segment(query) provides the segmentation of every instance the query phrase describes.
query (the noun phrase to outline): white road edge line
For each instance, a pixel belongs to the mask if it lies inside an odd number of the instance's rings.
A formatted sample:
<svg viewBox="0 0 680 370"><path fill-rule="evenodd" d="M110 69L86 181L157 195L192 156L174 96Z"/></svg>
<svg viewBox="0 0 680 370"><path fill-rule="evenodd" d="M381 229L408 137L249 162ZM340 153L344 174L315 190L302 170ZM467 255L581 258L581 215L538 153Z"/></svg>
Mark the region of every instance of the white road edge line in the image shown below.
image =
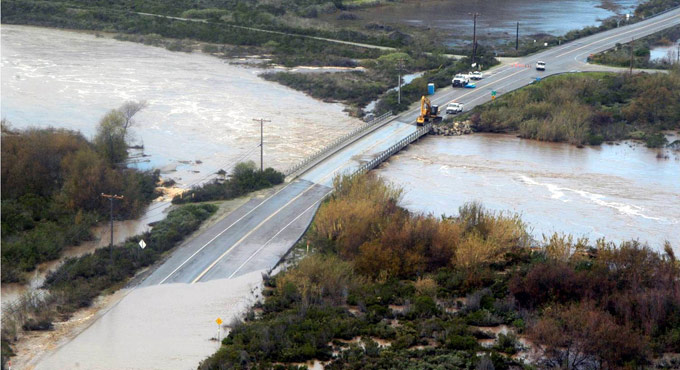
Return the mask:
<svg viewBox="0 0 680 370"><path fill-rule="evenodd" d="M314 207L319 203L324 200L326 196L333 191L329 191L320 199L315 202L306 209L299 215L280 230L259 248L245 261L227 278L230 279L236 274L256 255L263 249L275 238L292 224Z"/></svg>
<svg viewBox="0 0 680 370"><path fill-rule="evenodd" d="M162 284L174 274L195 256L211 243L234 225L239 222L262 205L284 190L295 182L292 182L282 188L260 203L237 220L235 221L211 239L189 257L176 268L168 275L162 280L158 284L158 285Z"/></svg>
<svg viewBox="0 0 680 370"><path fill-rule="evenodd" d="M190 283L193 284L197 282L211 270L217 263L245 240L249 236L257 230L268 221L275 216L294 201L312 189L315 185L326 186L318 184L327 178L335 174L338 170L347 164L343 163L332 171L323 177L321 179L318 183L315 182L301 193L281 207L274 213L269 216L240 239L215 260ZM372 148L385 141L390 137L399 132L404 130L404 129L412 127L411 125L405 125L405 126L397 130L391 135L378 141L374 144L366 149Z"/></svg>

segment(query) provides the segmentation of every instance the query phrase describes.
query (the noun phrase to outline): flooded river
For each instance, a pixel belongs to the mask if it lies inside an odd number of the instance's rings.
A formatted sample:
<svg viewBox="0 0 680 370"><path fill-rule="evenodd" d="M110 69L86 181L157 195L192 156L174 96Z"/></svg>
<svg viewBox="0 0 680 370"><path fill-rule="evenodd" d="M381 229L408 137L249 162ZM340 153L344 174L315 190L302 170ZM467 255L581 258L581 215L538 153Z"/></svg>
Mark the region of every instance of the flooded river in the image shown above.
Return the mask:
<svg viewBox="0 0 680 370"><path fill-rule="evenodd" d="M263 118L271 120L264 128L264 164L282 170L360 124L359 120L347 116L342 105L319 102L301 93L257 77L262 70L233 66L220 59L206 55L171 52L164 49L74 32L31 27L2 25L2 114L14 127L49 126L78 129L88 138L94 135L97 122L108 110L119 107L125 100L146 100L150 105L138 115L133 135L135 143L143 143L149 162L143 162L140 166L162 168L182 185L191 184L222 168L227 170L239 159L259 160L260 125L252 119Z"/></svg>
<svg viewBox="0 0 680 370"><path fill-rule="evenodd" d="M558 231L594 239L602 237L617 241L636 238L659 250L665 240L671 241L675 251L680 250L680 153L666 151L670 159L657 159L657 150L650 150L639 144L625 143L580 149L567 144L549 143L520 139L510 135L477 134L457 137L428 137L394 156L377 171L380 176L405 189L403 204L409 209L426 213L456 215L458 207L466 202L478 200L488 208L499 211L507 210L521 213L523 218L533 229L533 235L540 240L542 235Z"/></svg>

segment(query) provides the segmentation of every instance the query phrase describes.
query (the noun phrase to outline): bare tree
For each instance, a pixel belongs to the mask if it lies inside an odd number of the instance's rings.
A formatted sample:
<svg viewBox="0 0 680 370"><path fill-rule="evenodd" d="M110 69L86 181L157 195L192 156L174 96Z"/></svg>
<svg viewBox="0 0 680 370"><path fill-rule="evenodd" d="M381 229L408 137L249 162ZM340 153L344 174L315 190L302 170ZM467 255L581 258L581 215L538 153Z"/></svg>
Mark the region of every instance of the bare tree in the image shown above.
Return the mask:
<svg viewBox="0 0 680 370"><path fill-rule="evenodd" d="M140 111L148 106L148 104L144 99L139 101L127 101L117 110L122 114L123 118L123 129L124 133L127 133L127 129L133 125L134 123L133 117Z"/></svg>

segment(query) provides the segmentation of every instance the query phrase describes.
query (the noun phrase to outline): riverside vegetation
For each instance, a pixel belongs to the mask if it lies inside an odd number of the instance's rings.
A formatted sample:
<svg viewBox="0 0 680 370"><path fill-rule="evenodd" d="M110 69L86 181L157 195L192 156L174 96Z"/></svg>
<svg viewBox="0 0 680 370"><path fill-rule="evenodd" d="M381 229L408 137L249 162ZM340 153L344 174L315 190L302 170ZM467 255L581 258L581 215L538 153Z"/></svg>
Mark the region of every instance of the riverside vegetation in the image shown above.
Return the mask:
<svg viewBox="0 0 680 370"><path fill-rule="evenodd" d="M631 64L631 52L633 55L633 68L640 68L672 69L677 62L677 50L671 50L671 55L665 57L658 60L650 60L651 55L650 51L653 47L664 46L670 46L676 43L680 38L680 26L676 26L640 39L624 45L618 44L612 49L604 51L589 57L589 61L594 63L622 67L629 67Z"/></svg>
<svg viewBox="0 0 680 370"><path fill-rule="evenodd" d="M131 238L112 249L102 248L81 257L67 259L58 269L48 274L41 292L29 292L18 300L3 308L2 323L2 360L3 366L12 354L11 344L17 340L21 331L42 330L51 330L55 321L68 319L76 310L90 306L95 298L102 293L111 293L120 288L139 271L157 261L166 253L181 243L184 238L199 228L202 222L216 211L217 206L210 204L188 205L172 210L165 219L157 223L151 231ZM138 244L143 239L147 245L142 251Z"/></svg>
<svg viewBox="0 0 680 370"><path fill-rule="evenodd" d="M407 48L402 51L387 53L375 59L361 60L361 66L365 68L366 72L324 73L301 73L285 72L267 73L263 75L265 79L278 82L285 85L305 92L316 98L346 103L354 110L362 109L371 101L378 100L374 112L377 116L389 111L396 113L404 111L414 102L419 100L422 95L426 93L428 83L434 83L437 88L448 86L454 74L469 71L471 62L470 58L455 59L442 54L430 54ZM422 76L401 87L401 104L398 100L397 91L391 88L396 87L400 70L402 76L406 73L423 72ZM499 63L486 48L480 46L477 61L486 69Z"/></svg>
<svg viewBox="0 0 680 370"><path fill-rule="evenodd" d="M257 170L253 161L239 163L235 166L230 177L226 180L217 179L195 187L180 195L175 196L172 201L173 204L180 204L192 202L201 202L217 200L227 200L239 197L251 192L271 187L283 183L285 177L283 173L277 171L272 168L267 168L262 171Z"/></svg>
<svg viewBox="0 0 680 370"><path fill-rule="evenodd" d="M109 201L100 197L100 193L121 194L126 197L117 203L116 215L118 219L136 218L157 194L155 189L159 176L158 172L137 170L125 167L127 155L126 130L132 123L132 117L141 107L139 103L128 102L123 107L109 112L100 122L93 142L89 142L78 132L60 129L39 129L13 130L3 121L2 134L2 283L25 281L25 273L34 270L38 264L58 258L64 248L93 238L89 229L99 221L108 217Z"/></svg>
<svg viewBox="0 0 680 370"><path fill-rule="evenodd" d="M492 103L476 107L461 119L470 118L475 131L492 132L518 132L521 137L549 141L566 142L577 145L598 145L605 141L628 139L643 140L648 147L663 147L667 141L662 131L680 129L680 69L676 68L665 74L644 74L584 73L553 76L536 83L504 95Z"/></svg>
<svg viewBox="0 0 680 370"><path fill-rule="evenodd" d="M301 244L308 242L313 251L287 271L265 279L265 299L247 314L244 321L235 319L219 350L200 364L199 369L252 368L303 369L309 361L321 361L327 369L505 369L516 368L611 369L678 366L678 360L655 360L660 354L680 351L680 267L669 244L662 255L634 240L616 245L599 239L596 243L556 234L537 244L529 237L526 226L517 215L489 212L477 203L461 206L458 216L437 218L409 212L397 205L401 191L368 174L353 178L336 178L334 194L320 208ZM494 327L507 328L506 332L494 334Z"/></svg>
<svg viewBox="0 0 680 370"><path fill-rule="evenodd" d="M521 39L519 49L515 50L515 45L513 41L506 45L499 54L503 56L522 56L538 52L543 49L581 38L629 24L635 23L673 8L680 6L680 0L647 0L639 3L631 14L631 18L627 19L619 15L610 17L602 21L600 25L596 26L590 26L575 30L570 31L563 35L556 36L545 34L532 35L528 38Z"/></svg>

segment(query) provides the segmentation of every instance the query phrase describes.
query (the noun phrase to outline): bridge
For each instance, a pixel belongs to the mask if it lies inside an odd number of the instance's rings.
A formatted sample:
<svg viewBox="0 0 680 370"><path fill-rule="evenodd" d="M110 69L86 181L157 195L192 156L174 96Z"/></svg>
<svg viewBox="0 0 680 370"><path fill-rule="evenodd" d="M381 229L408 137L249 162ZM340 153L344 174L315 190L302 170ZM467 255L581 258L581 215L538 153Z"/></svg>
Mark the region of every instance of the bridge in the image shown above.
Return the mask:
<svg viewBox="0 0 680 370"><path fill-rule="evenodd" d="M337 141L290 171L288 183L265 198L251 200L197 237L183 244L171 257L143 282L142 286L170 283L193 283L223 278L232 278L252 271L271 270L297 241L308 227L320 203L332 190L332 180L337 175L370 170L407 145L427 133L429 127L419 128L414 124L420 110L416 108L394 117L384 116ZM500 95L532 83L538 78L565 72L590 71L618 71L622 69L588 64L586 60L589 55L612 48L618 43L625 43L680 24L680 9L676 9L637 23L603 32L555 47L533 55L517 59L515 63L507 63L489 71L484 79L477 82L476 89L455 89L450 87L439 90L431 99L433 103L442 106L453 100L465 104L467 110L491 100L491 90ZM533 67L538 60L546 61L546 72L536 71Z"/></svg>
<svg viewBox="0 0 680 370"><path fill-rule="evenodd" d="M308 228L319 205L332 191L332 180L337 175L365 172L375 167L412 142L427 134L429 126L417 127L415 122L420 110L415 107L403 114L382 116L339 139L289 170L286 183L272 191L265 197L252 199L181 246L139 284L139 288L162 284L179 283L194 284L218 279L235 278L250 272L273 269ZM488 71L486 77L478 82L476 89L454 89L449 87L439 90L431 99L433 103L442 106L453 100L465 104L467 110L491 100L491 90L500 95L532 83L538 77L546 77L554 74L581 71L607 71L620 69L592 65L585 63L589 55L614 47L618 43L625 43L680 24L680 7L640 22L600 33L558 46L533 55L516 59L516 63L505 63ZM547 63L546 72L536 71L533 67L538 59ZM107 315L115 314L114 307Z"/></svg>

